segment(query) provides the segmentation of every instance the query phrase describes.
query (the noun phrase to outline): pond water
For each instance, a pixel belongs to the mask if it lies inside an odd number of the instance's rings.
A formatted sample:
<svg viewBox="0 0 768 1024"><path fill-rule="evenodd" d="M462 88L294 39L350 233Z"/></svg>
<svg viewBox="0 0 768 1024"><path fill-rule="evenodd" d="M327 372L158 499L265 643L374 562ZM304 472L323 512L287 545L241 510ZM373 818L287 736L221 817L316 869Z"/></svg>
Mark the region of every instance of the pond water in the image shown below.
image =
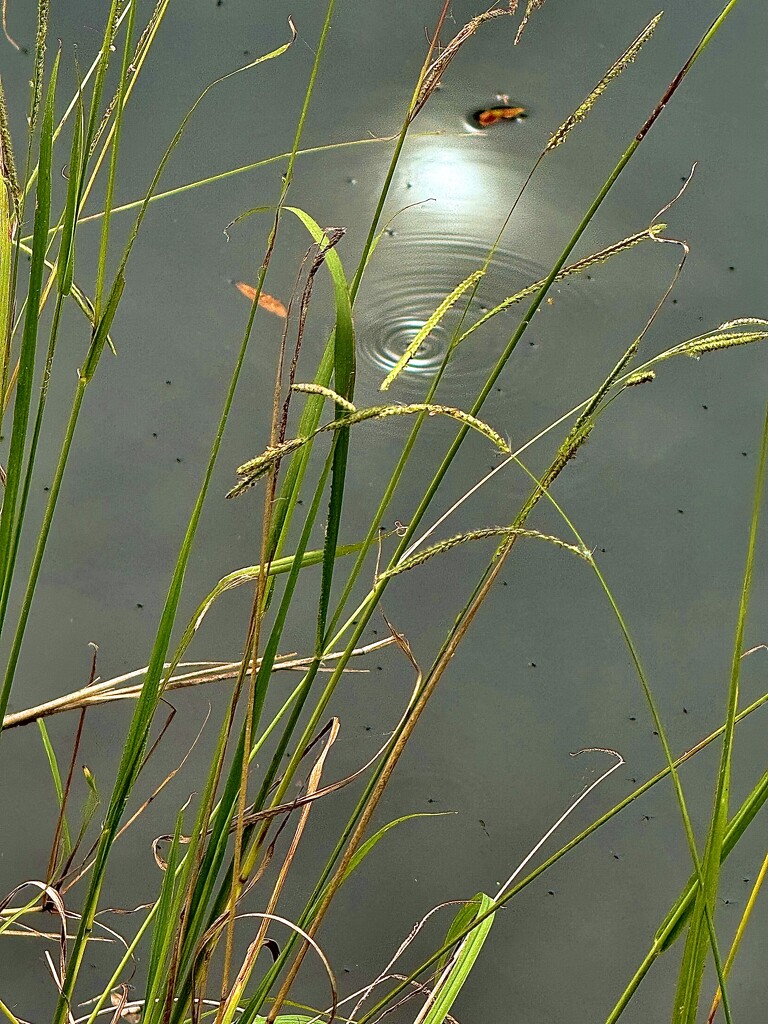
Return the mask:
<svg viewBox="0 0 768 1024"><path fill-rule="evenodd" d="M452 812L405 824L343 889L321 935L346 994L376 976L413 925L435 904L496 890L581 790L608 766L604 754L568 755L586 746L618 749L627 763L589 797L540 853L552 852L663 765L663 754L611 609L587 566L544 545L518 546L444 678L390 785L376 821L416 811ZM106 358L88 395L12 698L15 711L85 684L94 642L102 679L145 665L187 516L194 500L249 308L232 284L255 279L270 221L253 216L224 235L224 227L246 209L276 201L284 163L277 162L154 204L132 258L115 333L119 358ZM656 381L615 402L554 492L597 555L640 650L675 751L683 751L722 722L768 374L764 349L751 348L663 365ZM412 128L384 212L392 220L372 260L356 305L359 404L378 402L378 384L442 298L479 265L546 140L655 12L650 2L549 1L513 48L514 19L493 21L468 42ZM692 248L682 278L644 343L653 353L737 316L766 316L766 125L766 8L743 0L639 149L575 252L576 259L648 226L698 161L692 183L664 220ZM688 854L673 793L663 784L596 833L499 913L487 945L454 1010L459 1021L603 1021L647 950L655 930L689 873ZM291 14L300 35L289 53L213 90L196 115L161 184L166 189L288 151L325 8L312 0L196 0L171 6L125 124L118 201L138 198L185 111L208 81L284 41ZM322 223L347 229L338 250L348 274L355 266L393 147L384 138L397 132L439 3L339 0L302 145L358 141L362 144L299 157L289 198ZM525 442L590 394L648 318L675 270L678 248L645 244L554 288L484 407L483 417L515 444ZM566 143L542 163L518 206L472 302L472 318L547 272L614 164L718 10L718 3L677 0L643 53ZM224 502L237 465L265 447L279 320L261 312L186 582L180 623L220 577L258 559L260 493ZM149 845L200 781L227 694L216 685L178 695L176 720L139 789L144 795L180 761L212 707L203 739L182 773L116 849L104 905L132 908L149 898L158 880ZM2 736L0 892L45 871L56 809L51 783L34 725ZM386 594L384 609L425 669L487 560L487 547L470 544L404 578ZM342 721L329 772L342 778L372 755L396 721L413 681L408 664L389 649L342 687L332 709ZM353 434L343 543L360 539L408 431L400 417ZM5 940L0 958L0 995L26 1020L46 1020L55 997L37 940ZM439 400L466 408L519 320L511 311L462 345ZM450 520L447 534L510 521L529 488L523 474L506 467ZM761 1020L767 920L757 913L734 971L730 993L737 1020ZM284 913L300 906L355 798L344 792L317 812ZM127 706L108 706L89 713L82 755L107 795L128 720ZM765 850L755 829L727 861L718 916L726 949ZM432 467L456 432L448 420L430 420L385 522L407 522ZM191 653L202 660L238 657L251 596L238 590L213 610ZM48 423L64 424L85 340L81 320L70 314L60 346L61 369L51 392ZM72 1L56 12L54 31L85 66L99 42L100 17L90 4ZM668 1019L678 963L674 953L655 968L622 1019L628 1022ZM499 461L483 439L462 448L428 524ZM392 393L398 401L418 401L460 315L457 304ZM308 242L302 228L285 219L266 288L286 301ZM759 712L739 730L733 806L764 769L764 724ZM320 276L307 328L299 379L308 379L332 323L332 297ZM683 780L695 826L706 827L717 757L710 751L685 769ZM3 79L20 139L31 58L3 48ZM474 132L466 117L501 96L527 108L529 117ZM761 546L746 646L767 642L765 544ZM309 651L314 627L315 576L305 604L289 619L283 649ZM51 429L30 507L40 516L58 449L58 429ZM764 693L765 652L744 662L744 700ZM107 945L89 951L83 985L97 984L116 952ZM65 761L77 722L65 715L51 719L50 734ZM8 4L12 31L22 42L33 40L32 13ZM93 224L81 234L80 267L93 266L99 231ZM323 976L311 965L300 989L306 1000L324 1000ZM455 0L445 39L477 12L471 0ZM448 908L406 962L437 945L452 913ZM531 469L543 469L555 445L555 433L529 451ZM541 507L533 525L546 532L564 533L553 510ZM134 920L111 915L103 921L129 935ZM364 639L381 638L387 627L375 616Z"/></svg>

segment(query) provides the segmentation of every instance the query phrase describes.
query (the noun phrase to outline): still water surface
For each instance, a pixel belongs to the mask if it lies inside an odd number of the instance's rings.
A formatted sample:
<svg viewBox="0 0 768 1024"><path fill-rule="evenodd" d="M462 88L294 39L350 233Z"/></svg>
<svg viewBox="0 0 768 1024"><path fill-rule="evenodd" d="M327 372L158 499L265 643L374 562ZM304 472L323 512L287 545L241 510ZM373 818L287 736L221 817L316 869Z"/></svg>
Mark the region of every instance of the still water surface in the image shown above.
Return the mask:
<svg viewBox="0 0 768 1024"><path fill-rule="evenodd" d="M413 811L452 811L449 816L409 823L347 884L322 936L347 992L375 977L415 921L437 903L496 888L605 762L567 756L585 745L616 748L628 762L582 806L558 836L563 842L662 765L662 753L612 615L586 566L544 546L520 546L452 664L390 787L378 820ZM254 279L268 225L251 218L224 237L223 228L244 210L276 200L281 163L155 204L135 251L116 331L120 359L105 361L89 396L14 691L14 710L74 689L87 680L90 641L99 643L99 673L104 679L144 664L248 310L232 282ZM757 348L666 365L656 382L617 402L557 486L556 495L597 553L640 648L675 750L683 750L721 722L767 378L764 350ZM514 26L501 19L470 41L419 118L397 171L384 219L404 208L380 243L358 300L358 401L375 402L379 382L440 300L479 264L544 143L657 9L648 2L549 1L513 49ZM646 341L653 352L738 315L765 316L766 224L766 11L744 0L630 164L583 240L578 257L647 226L698 160L694 182L666 219L693 250L675 294ZM460 1021L601 1022L626 983L690 869L679 814L668 789L658 788L581 846L499 914L488 944L455 1009ZM323 13L317 2L195 0L172 6L125 126L120 201L138 197L191 100L212 78L283 41L291 13L300 37L289 54L215 90L195 118L162 184L167 188L288 150ZM586 396L642 327L675 268L676 249L648 244L556 287L485 405L484 416L505 437L524 442ZM603 180L719 7L680 0L644 53L562 150L545 161L523 197L472 305L478 314L548 270ZM391 5L345 0L338 7L304 140L306 146L396 133L438 4L426 0ZM256 560L258 497L224 502L235 466L264 447L278 323L261 315L187 582L181 620L223 574ZM367 144L300 158L290 197L322 223L348 229L338 250L347 270L354 267L389 158L390 143ZM44 871L55 809L41 750L31 727L2 737L2 891ZM388 590L385 609L426 667L487 554L467 546ZM386 651L367 674L351 676L334 705L343 729L332 757L334 775L348 774L382 743L411 687L407 665ZM201 784L205 741L180 780L117 850L106 905L135 907L157 883L148 841L171 826L176 806ZM400 419L353 436L344 541L359 539L407 432ZM19 994L13 1008L25 1019L46 1020L53 999L38 945L18 939L0 958L0 991ZM459 349L441 399L466 406L517 322L512 312ZM524 477L507 469L461 510L449 531L508 521L528 489ZM186 751L212 703L216 722L224 696L212 689L181 695L170 739L143 786L163 777ZM762 1019L761 957L768 927L759 914L733 975L731 998L741 1020ZM213 613L192 654L201 658L235 658L243 642L248 596L237 592ZM112 707L92 712L83 757L107 792L128 710ZM763 850L756 832L728 860L718 918L725 936L735 926ZM387 519L406 522L423 487L425 470L454 436L450 424L431 420ZM624 1017L628 1023L668 1018L676 963L658 966ZM463 448L433 514L443 511L499 459L474 440ZM309 887L350 804L347 795L326 804L298 869ZM296 224L286 222L267 285L271 294L288 297L307 241ZM403 378L396 398L413 402L438 363L459 313L451 312ZM764 724L759 718L740 729L734 800L750 789L764 765ZM98 44L99 18L79 1L56 12L55 34L80 45L82 64ZM499 94L529 109L528 119L469 132L465 117ZM683 777L695 824L707 820L715 759L706 754ZM20 130L30 59L3 50L3 78ZM309 369L325 341L332 303L318 286L303 355ZM766 642L765 556L762 548L747 645ZM314 618L299 611L288 625L285 649L308 650ZM73 382L64 372L51 394L49 424L64 420ZM764 653L745 666L744 693L752 699L764 691ZM56 448L43 454L34 512L39 515ZM55 743L66 751L75 723L63 716L50 724ZM60 351L84 345L80 323L72 315ZM542 468L555 443L546 440L531 453L531 468ZM95 991L111 949L88 960ZM323 1000L322 978L309 969L303 992ZM30 40L29 12L14 11L16 35ZM560 523L542 507L536 527L561 534ZM83 234L83 265L95 254L96 227ZM456 0L455 26L477 12L469 0Z"/></svg>

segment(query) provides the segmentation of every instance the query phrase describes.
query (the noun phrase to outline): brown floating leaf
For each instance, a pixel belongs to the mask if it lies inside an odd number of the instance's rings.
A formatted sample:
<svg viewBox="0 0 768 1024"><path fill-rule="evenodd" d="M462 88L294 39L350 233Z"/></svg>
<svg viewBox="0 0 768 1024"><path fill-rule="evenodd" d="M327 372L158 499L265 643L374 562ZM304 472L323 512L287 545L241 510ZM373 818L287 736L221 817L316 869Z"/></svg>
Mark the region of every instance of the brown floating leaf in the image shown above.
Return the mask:
<svg viewBox="0 0 768 1024"><path fill-rule="evenodd" d="M283 319L287 318L288 312L286 306L278 299L266 293L262 292L259 296L258 305L264 309ZM248 299L253 302L256 296L256 288L243 282L236 282L237 289Z"/></svg>
<svg viewBox="0 0 768 1024"><path fill-rule="evenodd" d="M527 116L526 108L520 106L500 105L482 109L477 111L473 114L473 118L480 128L486 128L505 120L520 120Z"/></svg>

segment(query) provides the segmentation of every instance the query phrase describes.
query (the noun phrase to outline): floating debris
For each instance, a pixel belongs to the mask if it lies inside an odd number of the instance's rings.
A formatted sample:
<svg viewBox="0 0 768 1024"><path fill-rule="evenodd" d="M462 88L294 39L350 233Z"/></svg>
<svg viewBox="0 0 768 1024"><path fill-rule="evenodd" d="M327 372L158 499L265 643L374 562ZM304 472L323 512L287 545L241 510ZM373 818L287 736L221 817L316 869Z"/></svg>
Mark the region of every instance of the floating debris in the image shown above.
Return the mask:
<svg viewBox="0 0 768 1024"><path fill-rule="evenodd" d="M501 105L485 108L474 112L471 119L481 128L485 128L503 121L520 121L528 116L525 108L521 106L507 105Z"/></svg>
<svg viewBox="0 0 768 1024"><path fill-rule="evenodd" d="M287 318L288 312L286 306L278 299L266 293L262 292L259 296L258 303L260 307L273 314L284 319ZM253 302L256 296L256 288L243 282L235 282L236 287L249 301Z"/></svg>

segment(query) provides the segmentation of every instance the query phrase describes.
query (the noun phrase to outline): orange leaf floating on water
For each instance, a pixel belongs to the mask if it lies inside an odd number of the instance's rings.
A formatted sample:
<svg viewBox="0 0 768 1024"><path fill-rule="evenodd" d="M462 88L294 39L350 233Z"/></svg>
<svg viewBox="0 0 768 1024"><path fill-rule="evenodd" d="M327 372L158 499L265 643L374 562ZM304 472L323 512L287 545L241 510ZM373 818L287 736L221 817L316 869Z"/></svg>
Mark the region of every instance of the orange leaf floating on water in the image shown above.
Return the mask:
<svg viewBox="0 0 768 1024"><path fill-rule="evenodd" d="M520 120L527 116L526 108L518 106L498 106L477 111L473 116L475 121L482 129L505 120Z"/></svg>
<svg viewBox="0 0 768 1024"><path fill-rule="evenodd" d="M262 292L259 296L258 305L268 311L284 319L287 318L288 312L286 306L278 299L266 293ZM256 288L243 282L236 282L237 289L248 299L253 302L256 296Z"/></svg>

